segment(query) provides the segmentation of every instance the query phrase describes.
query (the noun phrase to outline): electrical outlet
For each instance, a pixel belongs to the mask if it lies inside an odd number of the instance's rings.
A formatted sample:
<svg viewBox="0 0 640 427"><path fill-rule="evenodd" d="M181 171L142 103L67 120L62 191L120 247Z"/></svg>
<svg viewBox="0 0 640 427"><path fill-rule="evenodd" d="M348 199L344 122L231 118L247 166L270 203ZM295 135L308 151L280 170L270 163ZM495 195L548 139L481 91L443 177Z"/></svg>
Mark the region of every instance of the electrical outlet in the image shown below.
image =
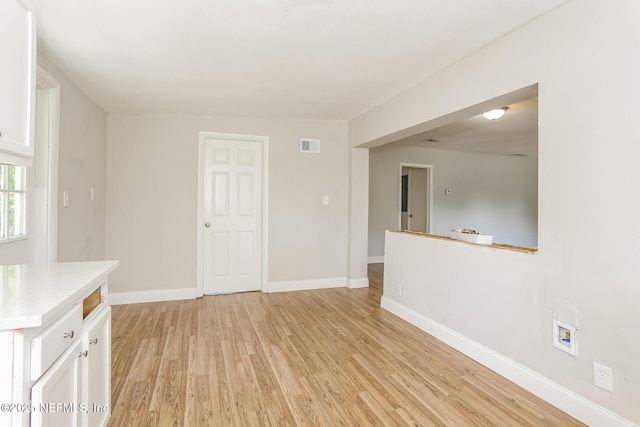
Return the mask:
<svg viewBox="0 0 640 427"><path fill-rule="evenodd" d="M610 392L613 392L613 381L612 368L604 366L594 361L594 385Z"/></svg>
<svg viewBox="0 0 640 427"><path fill-rule="evenodd" d="M403 286L400 284L398 284L397 287L397 295L400 297L404 296L403 295Z"/></svg>

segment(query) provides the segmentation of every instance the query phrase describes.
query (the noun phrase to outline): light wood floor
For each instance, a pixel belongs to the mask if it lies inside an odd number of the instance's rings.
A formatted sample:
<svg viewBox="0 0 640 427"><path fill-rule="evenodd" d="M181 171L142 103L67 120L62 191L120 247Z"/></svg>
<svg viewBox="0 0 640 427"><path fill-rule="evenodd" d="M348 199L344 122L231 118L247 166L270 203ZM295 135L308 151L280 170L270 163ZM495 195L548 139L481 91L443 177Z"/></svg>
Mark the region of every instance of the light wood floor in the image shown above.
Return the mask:
<svg viewBox="0 0 640 427"><path fill-rule="evenodd" d="M252 293L206 297L197 300L113 306L112 407L110 426L354 426L465 426L486 425L509 426L576 426L582 424L508 381L379 307L382 288L382 265L373 265L370 269L371 288L350 290L343 288L270 294Z"/></svg>

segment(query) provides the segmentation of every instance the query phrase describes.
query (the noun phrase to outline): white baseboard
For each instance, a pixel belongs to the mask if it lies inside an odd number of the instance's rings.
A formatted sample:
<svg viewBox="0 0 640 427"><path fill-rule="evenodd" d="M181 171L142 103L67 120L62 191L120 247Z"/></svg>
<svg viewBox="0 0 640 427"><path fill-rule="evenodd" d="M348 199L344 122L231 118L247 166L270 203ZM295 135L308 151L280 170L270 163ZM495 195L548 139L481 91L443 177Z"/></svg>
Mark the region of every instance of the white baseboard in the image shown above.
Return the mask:
<svg viewBox="0 0 640 427"><path fill-rule="evenodd" d="M196 288L182 288L178 289L156 290L142 291L124 292L108 293L108 303L112 305L132 304L137 303L156 302L176 300L195 299L196 297Z"/></svg>
<svg viewBox="0 0 640 427"><path fill-rule="evenodd" d="M121 292L108 293L108 304L115 305L177 300L194 299L197 297L195 288L186 288L182 289L155 290L147 291ZM264 290L265 293L321 289L340 287L359 288L369 287L368 277L355 279L336 278L275 282L268 283L268 289Z"/></svg>
<svg viewBox="0 0 640 427"><path fill-rule="evenodd" d="M365 277L361 278L349 279L348 286L348 288L352 289L369 287L369 281L368 277Z"/></svg>
<svg viewBox="0 0 640 427"><path fill-rule="evenodd" d="M384 256L371 256L373 257L368 257L368 264L371 264L384 263Z"/></svg>
<svg viewBox="0 0 640 427"><path fill-rule="evenodd" d="M308 280L287 281L275 282L269 282L268 287L264 292L270 293L292 291L309 290L342 287L347 287L347 279L343 277L341 278L332 278Z"/></svg>
<svg viewBox="0 0 640 427"><path fill-rule="evenodd" d="M532 393L589 426L626 427L637 425L555 383L524 366L466 337L386 296L382 296L381 307L403 319L478 362Z"/></svg>

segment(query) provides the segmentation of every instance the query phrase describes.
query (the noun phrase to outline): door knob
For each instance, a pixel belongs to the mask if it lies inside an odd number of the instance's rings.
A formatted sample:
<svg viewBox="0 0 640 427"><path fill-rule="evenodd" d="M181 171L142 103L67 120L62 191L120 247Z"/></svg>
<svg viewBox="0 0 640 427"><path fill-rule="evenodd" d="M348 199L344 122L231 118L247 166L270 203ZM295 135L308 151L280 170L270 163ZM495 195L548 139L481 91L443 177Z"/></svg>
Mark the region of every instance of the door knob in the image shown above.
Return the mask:
<svg viewBox="0 0 640 427"><path fill-rule="evenodd" d="M407 215L411 218L414 216L411 214Z"/></svg>
<svg viewBox="0 0 640 427"><path fill-rule="evenodd" d="M209 228L210 227L210 223L208 222L207 222L204 224L206 228Z"/></svg>

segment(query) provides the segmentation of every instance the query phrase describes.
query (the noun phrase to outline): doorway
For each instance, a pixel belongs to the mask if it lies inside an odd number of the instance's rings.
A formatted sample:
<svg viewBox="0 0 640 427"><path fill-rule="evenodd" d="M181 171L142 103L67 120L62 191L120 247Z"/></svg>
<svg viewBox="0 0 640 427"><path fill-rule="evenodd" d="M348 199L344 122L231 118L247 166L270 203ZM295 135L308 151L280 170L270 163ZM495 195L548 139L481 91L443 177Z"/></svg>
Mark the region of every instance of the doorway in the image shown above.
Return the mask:
<svg viewBox="0 0 640 427"><path fill-rule="evenodd" d="M199 152L198 229L198 296L263 290L266 282L267 252L266 202L268 137L257 136L201 132Z"/></svg>
<svg viewBox="0 0 640 427"><path fill-rule="evenodd" d="M400 181L401 185L400 192L399 217L400 229L403 230L427 233L431 233L432 202L432 167L428 165L400 163Z"/></svg>

